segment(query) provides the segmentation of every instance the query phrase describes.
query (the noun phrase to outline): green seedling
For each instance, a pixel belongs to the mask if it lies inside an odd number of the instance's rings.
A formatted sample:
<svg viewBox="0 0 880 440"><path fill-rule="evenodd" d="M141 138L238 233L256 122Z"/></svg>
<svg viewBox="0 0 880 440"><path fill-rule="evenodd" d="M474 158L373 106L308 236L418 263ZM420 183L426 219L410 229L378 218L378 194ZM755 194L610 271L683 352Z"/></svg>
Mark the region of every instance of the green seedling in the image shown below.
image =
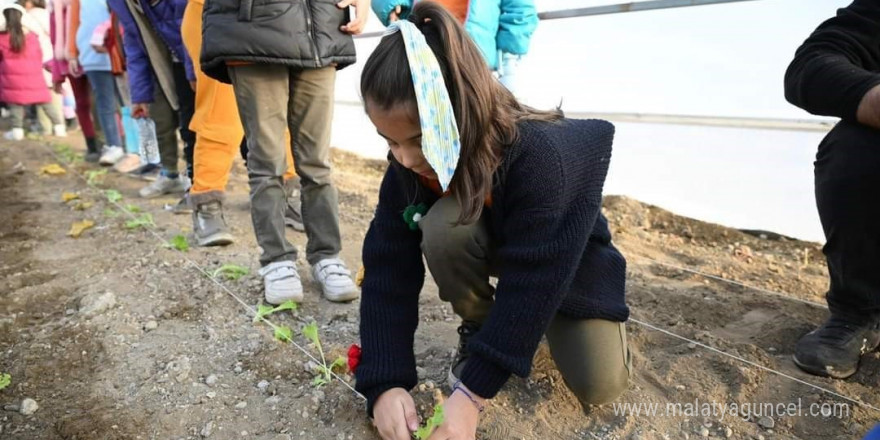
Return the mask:
<svg viewBox="0 0 880 440"><path fill-rule="evenodd" d="M252 322L257 322L261 320L267 316L272 314L276 312L287 310L296 311L298 307L296 303L291 300L289 300L275 307L264 304L258 305L257 313Z"/></svg>
<svg viewBox="0 0 880 440"><path fill-rule="evenodd" d="M166 246L177 250L183 252L189 251L189 245L187 240L184 235L178 234L173 237Z"/></svg>
<svg viewBox="0 0 880 440"><path fill-rule="evenodd" d="M81 160L81 156L74 152L70 146L65 144L57 144L54 148L56 154L62 158L66 162L70 163L74 163Z"/></svg>
<svg viewBox="0 0 880 440"><path fill-rule="evenodd" d="M136 205L130 204L129 204L124 207L124 209L130 213L138 213L142 212L141 208Z"/></svg>
<svg viewBox="0 0 880 440"><path fill-rule="evenodd" d="M86 172L87 183L90 185L94 185L102 182L104 177L107 173L106 168L101 170L90 170Z"/></svg>
<svg viewBox="0 0 880 440"><path fill-rule="evenodd" d="M443 405L439 404L434 407L434 414L426 421L425 425L421 426L418 430L413 433L413 437L418 440L424 440L428 439L435 429L443 423L444 419Z"/></svg>
<svg viewBox="0 0 880 440"><path fill-rule="evenodd" d="M112 203L115 203L120 201L123 197L119 191L114 189L107 189L109 190L105 190L105 195L108 200Z"/></svg>
<svg viewBox="0 0 880 440"><path fill-rule="evenodd" d="M125 223L125 227L128 229L147 228L145 227L155 226L151 214L146 213L134 219L130 220Z"/></svg>
<svg viewBox="0 0 880 440"><path fill-rule="evenodd" d="M104 215L110 218L115 218L119 216L119 212L114 210L110 208L105 208L104 213Z"/></svg>
<svg viewBox="0 0 880 440"><path fill-rule="evenodd" d="M2 390L9 386L11 383L11 375L10 375L6 373L0 373L0 390Z"/></svg>
<svg viewBox="0 0 880 440"><path fill-rule="evenodd" d="M312 323L305 325L302 329L302 334L305 337L317 347L321 358L321 365L318 366L317 376L313 379L312 384L313 386L318 387L329 384L332 379L332 369L339 363L341 358L342 366L346 364L346 360L339 357L333 364L328 366L322 346L319 337L317 323L313 321Z"/></svg>
<svg viewBox="0 0 880 440"><path fill-rule="evenodd" d="M235 281L239 279L244 276L249 274L249 270L248 268L232 264L225 264L214 271L212 275L213 278L216 278L222 275L228 280Z"/></svg>
<svg viewBox="0 0 880 440"><path fill-rule="evenodd" d="M287 342L292 341L293 331L289 327L285 326L278 326L274 328L274 337L282 342Z"/></svg>

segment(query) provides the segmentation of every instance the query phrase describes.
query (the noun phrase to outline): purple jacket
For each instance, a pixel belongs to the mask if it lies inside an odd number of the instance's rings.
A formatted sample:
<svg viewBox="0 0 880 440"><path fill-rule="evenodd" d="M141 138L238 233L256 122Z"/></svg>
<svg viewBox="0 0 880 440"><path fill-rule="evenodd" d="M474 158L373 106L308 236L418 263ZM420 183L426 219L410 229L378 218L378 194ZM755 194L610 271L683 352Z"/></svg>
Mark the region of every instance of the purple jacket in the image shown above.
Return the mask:
<svg viewBox="0 0 880 440"><path fill-rule="evenodd" d="M152 43L162 45L169 50L176 61L184 63L188 80L195 81L195 75L191 60L183 44L180 28L188 0L108 0L111 9L117 16L124 30L124 45L132 99L132 103L151 103L154 99L154 89L157 80L156 75L168 75L170 72L160 72L155 69L161 63L151 62L145 43L144 38L153 38L154 33L161 41ZM141 14L152 28L153 33L140 28L133 14Z"/></svg>

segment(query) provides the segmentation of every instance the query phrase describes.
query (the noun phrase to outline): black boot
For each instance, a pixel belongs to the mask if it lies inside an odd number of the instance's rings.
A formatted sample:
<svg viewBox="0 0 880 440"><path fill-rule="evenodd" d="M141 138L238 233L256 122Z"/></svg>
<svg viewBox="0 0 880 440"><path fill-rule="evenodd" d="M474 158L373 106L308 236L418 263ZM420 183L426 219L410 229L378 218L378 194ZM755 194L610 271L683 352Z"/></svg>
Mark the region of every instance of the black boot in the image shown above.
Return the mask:
<svg viewBox="0 0 880 440"><path fill-rule="evenodd" d="M479 332L481 325L476 322L464 320L457 330L459 334L459 342L456 357L448 373L448 382L451 389L459 379L468 359L470 355L468 348L468 344L471 338Z"/></svg>
<svg viewBox="0 0 880 440"><path fill-rule="evenodd" d="M880 321L872 320L864 324L855 323L849 320L832 316L829 320L815 330L802 337L797 343L793 357L795 364L804 371L819 376L843 379L855 374L858 369L861 356L877 348L880 343Z"/></svg>
<svg viewBox="0 0 880 440"><path fill-rule="evenodd" d="M101 153L98 147L96 138L92 137L86 138L87 152L85 156L85 162L96 163L100 160Z"/></svg>

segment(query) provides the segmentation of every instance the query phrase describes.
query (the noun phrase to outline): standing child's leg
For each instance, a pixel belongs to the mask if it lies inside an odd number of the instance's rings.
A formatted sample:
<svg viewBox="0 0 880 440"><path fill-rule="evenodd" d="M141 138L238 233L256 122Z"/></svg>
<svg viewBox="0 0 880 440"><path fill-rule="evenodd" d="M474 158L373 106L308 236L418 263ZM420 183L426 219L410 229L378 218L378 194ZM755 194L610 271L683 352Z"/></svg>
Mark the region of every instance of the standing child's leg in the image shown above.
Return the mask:
<svg viewBox="0 0 880 440"><path fill-rule="evenodd" d="M87 162L98 162L100 154L96 137L96 132L92 117L92 111L90 87L86 76L75 77L69 76L68 78L74 95L76 116L86 141L87 149L87 153L85 158Z"/></svg>
<svg viewBox="0 0 880 440"><path fill-rule="evenodd" d="M116 117L116 95L115 82L112 73L108 71L91 71L87 73L89 82L95 93L98 116L99 122L104 133L107 149L102 155L99 161L102 165L112 165L124 156L121 137Z"/></svg>
<svg viewBox="0 0 880 440"><path fill-rule="evenodd" d="M154 101L150 106L150 115L155 123L156 135L162 169L157 180L139 190L139 195L144 198L153 198L172 193L183 193L186 188L185 182L179 174L178 161L178 143L177 138L178 120L177 113L170 105L161 88L156 86L154 96Z"/></svg>
<svg viewBox="0 0 880 440"><path fill-rule="evenodd" d="M52 132L54 136L61 137L66 137L66 126L59 107L53 102L44 103L37 106L40 111L48 118L52 125Z"/></svg>
<svg viewBox="0 0 880 440"><path fill-rule="evenodd" d="M10 114L12 121L12 129L4 135L5 139L10 140L24 140L24 128L23 130L25 112L25 108L22 105L8 104Z"/></svg>
<svg viewBox="0 0 880 440"><path fill-rule="evenodd" d="M359 296L359 290L352 280L349 271L339 256L341 249L341 239L338 215L338 193L331 180L330 153L330 142L333 112L336 72L335 66L318 69L294 70L290 76L289 126L294 164L301 181L302 218L308 240L306 251L307 260L312 266L314 279L321 284L324 297L331 301L340 302L353 300Z"/></svg>

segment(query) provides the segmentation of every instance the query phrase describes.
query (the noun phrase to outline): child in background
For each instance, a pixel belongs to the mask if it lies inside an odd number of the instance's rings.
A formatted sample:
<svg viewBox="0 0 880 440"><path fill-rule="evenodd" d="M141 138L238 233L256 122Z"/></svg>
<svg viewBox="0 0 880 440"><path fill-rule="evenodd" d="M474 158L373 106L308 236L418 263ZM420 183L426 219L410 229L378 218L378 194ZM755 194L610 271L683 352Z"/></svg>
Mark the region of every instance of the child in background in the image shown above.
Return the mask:
<svg viewBox="0 0 880 440"><path fill-rule="evenodd" d="M482 409L513 374L528 377L539 341L546 335L553 358L567 385L585 407L614 401L628 386L630 367L624 324L630 313L625 301L625 258L613 247L607 221L601 213L602 191L609 164L614 127L606 121L564 119L560 111L538 111L522 105L494 79L479 50L448 11L431 1L417 3L407 19L394 23L365 64L361 80L361 93L368 116L390 146L390 163L379 191L379 202L363 245L364 274L360 329L362 357L356 372L356 388L368 398L368 411L384 440L407 439L418 426L414 401L408 391L418 382L413 351L414 333L419 321L419 295L425 279L423 256L439 288L440 296L462 320L457 356L448 372L452 392L444 404L445 420L429 439L474 438ZM499 278L496 286L489 283L490 275Z"/></svg>
<svg viewBox="0 0 880 440"><path fill-rule="evenodd" d="M0 22L0 101L9 105L12 118L12 130L5 134L7 140L22 140L24 136L24 120L25 106L36 105L51 119L55 133L60 135L67 132L58 108L51 105L51 97L43 76L42 53L37 34L25 28L23 22L26 12L22 7L16 4L2 4L2 22Z"/></svg>
<svg viewBox="0 0 880 440"><path fill-rule="evenodd" d="M50 64L53 58L50 31L50 19L45 0L27 0L19 3L24 7L27 12L24 25L38 35L43 57L42 61L45 69L43 73L47 87L52 89L53 85ZM52 98L52 105L61 111L62 107L62 96L53 89L51 94ZM40 128L43 133L47 132L46 128L49 120L45 113L40 113L38 119ZM66 136L66 122L64 125L64 131L58 131L54 133L57 136Z"/></svg>
<svg viewBox="0 0 880 440"><path fill-rule="evenodd" d="M55 0L49 3L50 21L50 34L53 45L53 59L50 65L50 70L52 74L53 87L56 92L61 91L67 82L74 96L76 117L86 142L87 149L85 160L92 163L98 162L101 155L96 136L96 131L92 115L91 90L86 76L80 71L71 69L68 62L71 56L69 52L68 38L71 33L69 28L70 20L69 13L71 0Z"/></svg>
<svg viewBox="0 0 880 440"><path fill-rule="evenodd" d="M497 73L500 82L513 93L517 94L517 74L522 57L528 53L531 36L537 27L539 20L533 0L440 0L436 2L444 7L456 18L479 48L491 70ZM407 17L414 4L414 0L374 0L372 4L373 10L386 26L391 22Z"/></svg>
<svg viewBox="0 0 880 440"><path fill-rule="evenodd" d="M70 75L78 75L84 72L95 95L98 117L106 142L99 160L100 165L110 166L119 161L125 154L117 118L118 98L110 54L97 52L91 43L95 28L111 19L106 0L71 0L69 16L70 22L68 37Z"/></svg>
<svg viewBox="0 0 880 440"><path fill-rule="evenodd" d="M201 72L198 58L201 51L202 39L202 16L204 0L189 0L182 20L181 33L184 44L192 60L196 79L195 111L189 128L196 133L196 148L194 152L194 163L195 175L188 200L193 208L193 232L199 246L230 245L234 239L228 229L223 213L226 186L234 159L243 144L244 131L238 111L232 87L207 76ZM290 149L287 153L287 171L284 176L288 202L284 221L299 231L303 230L298 191L293 187L296 179ZM288 142L290 133L285 133Z"/></svg>
<svg viewBox="0 0 880 440"><path fill-rule="evenodd" d="M152 117L155 123L162 163L161 173L157 180L139 190L139 195L144 198L156 198L167 194L182 193L188 190L192 176L193 152L195 144L195 134L189 128L194 109L195 94L191 82L195 80L191 63L181 40L180 27L187 0L169 0L161 2L153 2L142 0L110 0L109 4L125 29L124 46L128 62L127 66L132 102L132 115L135 119ZM184 145L184 157L187 166L182 174L178 168L179 149L176 134L178 130ZM176 213L190 212L185 196L171 209Z"/></svg>

